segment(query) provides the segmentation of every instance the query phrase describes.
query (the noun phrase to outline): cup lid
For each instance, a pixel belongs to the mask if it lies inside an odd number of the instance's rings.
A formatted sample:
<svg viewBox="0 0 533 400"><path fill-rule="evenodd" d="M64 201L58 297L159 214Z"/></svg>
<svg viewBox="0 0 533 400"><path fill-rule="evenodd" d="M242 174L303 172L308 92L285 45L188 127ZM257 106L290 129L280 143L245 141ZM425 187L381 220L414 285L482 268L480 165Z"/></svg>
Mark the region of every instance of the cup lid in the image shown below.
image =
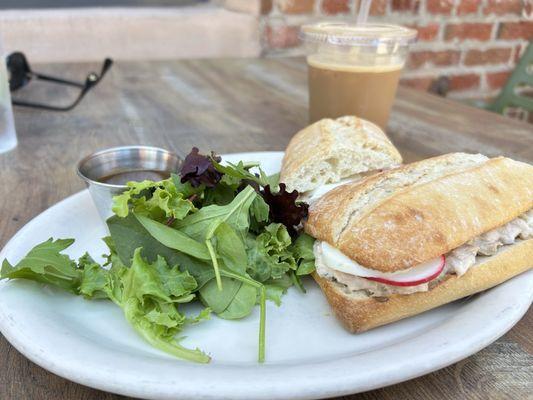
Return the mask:
<svg viewBox="0 0 533 400"><path fill-rule="evenodd" d="M382 43L393 43L408 44L414 41L417 35L417 31L403 26L386 24L365 24L359 25L342 22L322 22L313 24L303 25L301 29L301 38L307 41L318 42L325 42L342 45L376 45Z"/></svg>

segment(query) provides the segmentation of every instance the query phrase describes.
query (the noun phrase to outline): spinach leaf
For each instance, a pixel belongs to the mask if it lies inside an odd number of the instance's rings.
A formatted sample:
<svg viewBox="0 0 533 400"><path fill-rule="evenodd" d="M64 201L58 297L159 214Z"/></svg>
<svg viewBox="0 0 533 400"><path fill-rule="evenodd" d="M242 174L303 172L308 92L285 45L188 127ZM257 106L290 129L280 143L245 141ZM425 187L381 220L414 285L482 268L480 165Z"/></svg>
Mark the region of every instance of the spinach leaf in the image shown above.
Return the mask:
<svg viewBox="0 0 533 400"><path fill-rule="evenodd" d="M203 286L198 292L203 304L218 314L222 313L230 304L243 283L233 279L222 277L223 289L219 290L214 279Z"/></svg>
<svg viewBox="0 0 533 400"><path fill-rule="evenodd" d="M248 259L244 243L234 230L229 224L223 222L218 225L214 233L214 236L216 240L216 247L218 256L220 257L225 267L229 270L241 275L245 275L247 267Z"/></svg>
<svg viewBox="0 0 533 400"><path fill-rule="evenodd" d="M189 215L185 218L175 224L175 228L180 230L192 238L201 242L206 240L208 229L214 220L218 219L229 224L243 239L249 227L249 209L253 201L257 194L251 186L248 186L236 196L232 202L224 206L212 205L201 208L198 212Z"/></svg>
<svg viewBox="0 0 533 400"><path fill-rule="evenodd" d="M134 214L137 219L150 235L163 245L202 260L210 260L209 253L205 245L196 241L180 231L141 215Z"/></svg>
<svg viewBox="0 0 533 400"><path fill-rule="evenodd" d="M239 288L237 292L234 296L229 304L224 311L218 314L219 317L226 319L240 319L245 317L251 313L256 303L257 299L257 289L249 284L241 283Z"/></svg>
<svg viewBox="0 0 533 400"><path fill-rule="evenodd" d="M108 227L111 234L112 241L121 262L125 265L130 265L134 253L137 248L142 248L141 253L143 258L146 258L150 262L154 262L158 256L162 256L171 265L179 265L181 269L187 270L196 279L199 288L214 277L214 273L210 264L201 260L189 256L162 244L151 236L147 230L142 225L132 214L124 218L120 218L115 215L107 220Z"/></svg>

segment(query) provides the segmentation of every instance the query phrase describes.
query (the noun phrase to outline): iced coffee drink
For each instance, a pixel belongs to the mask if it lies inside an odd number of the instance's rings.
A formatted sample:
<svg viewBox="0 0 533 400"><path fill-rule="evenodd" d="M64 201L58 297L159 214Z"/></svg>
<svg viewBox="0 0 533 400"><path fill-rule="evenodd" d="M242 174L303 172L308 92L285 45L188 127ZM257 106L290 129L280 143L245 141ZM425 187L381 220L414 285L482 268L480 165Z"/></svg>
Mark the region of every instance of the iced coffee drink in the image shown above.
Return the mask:
<svg viewBox="0 0 533 400"><path fill-rule="evenodd" d="M334 23L321 23L302 27L302 34L308 48L309 118L311 123L323 118L334 118L346 115L354 115L371 121L385 129L409 46L416 36L416 31L399 26L387 25L363 25L359 26Z"/></svg>

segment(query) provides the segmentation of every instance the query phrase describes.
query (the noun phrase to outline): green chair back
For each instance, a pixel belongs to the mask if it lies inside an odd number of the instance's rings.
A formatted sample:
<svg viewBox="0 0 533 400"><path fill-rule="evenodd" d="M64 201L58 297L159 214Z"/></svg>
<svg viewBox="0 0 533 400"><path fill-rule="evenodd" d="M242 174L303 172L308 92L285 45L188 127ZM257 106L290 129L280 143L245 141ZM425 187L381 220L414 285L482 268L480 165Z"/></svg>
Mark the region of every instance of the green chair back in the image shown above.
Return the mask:
<svg viewBox="0 0 533 400"><path fill-rule="evenodd" d="M487 107L487 109L502 114L507 107L519 107L529 112L533 112L533 98L522 96L517 93L517 89L522 86L528 86L533 89L533 42L530 42L524 54L499 95L494 102Z"/></svg>

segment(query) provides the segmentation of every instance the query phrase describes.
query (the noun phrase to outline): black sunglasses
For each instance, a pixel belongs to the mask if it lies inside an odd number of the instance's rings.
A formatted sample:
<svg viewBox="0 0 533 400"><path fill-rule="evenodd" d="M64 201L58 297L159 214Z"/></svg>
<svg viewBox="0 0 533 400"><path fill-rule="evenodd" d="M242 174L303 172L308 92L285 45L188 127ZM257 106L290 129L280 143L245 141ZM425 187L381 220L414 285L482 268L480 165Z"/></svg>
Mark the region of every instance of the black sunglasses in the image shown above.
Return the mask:
<svg viewBox="0 0 533 400"><path fill-rule="evenodd" d="M81 90L74 102L67 106L56 106L39 103L35 103L17 100L13 100L11 104L19 106L35 108L54 111L68 111L74 108L83 98L86 94L100 82L114 62L109 58L105 58L100 74L92 72L87 76L85 82L81 83L42 74L32 71L26 58L22 52L14 52L8 56L6 61L9 74L9 85L11 93L16 91L29 84L32 79L36 79L80 88Z"/></svg>

